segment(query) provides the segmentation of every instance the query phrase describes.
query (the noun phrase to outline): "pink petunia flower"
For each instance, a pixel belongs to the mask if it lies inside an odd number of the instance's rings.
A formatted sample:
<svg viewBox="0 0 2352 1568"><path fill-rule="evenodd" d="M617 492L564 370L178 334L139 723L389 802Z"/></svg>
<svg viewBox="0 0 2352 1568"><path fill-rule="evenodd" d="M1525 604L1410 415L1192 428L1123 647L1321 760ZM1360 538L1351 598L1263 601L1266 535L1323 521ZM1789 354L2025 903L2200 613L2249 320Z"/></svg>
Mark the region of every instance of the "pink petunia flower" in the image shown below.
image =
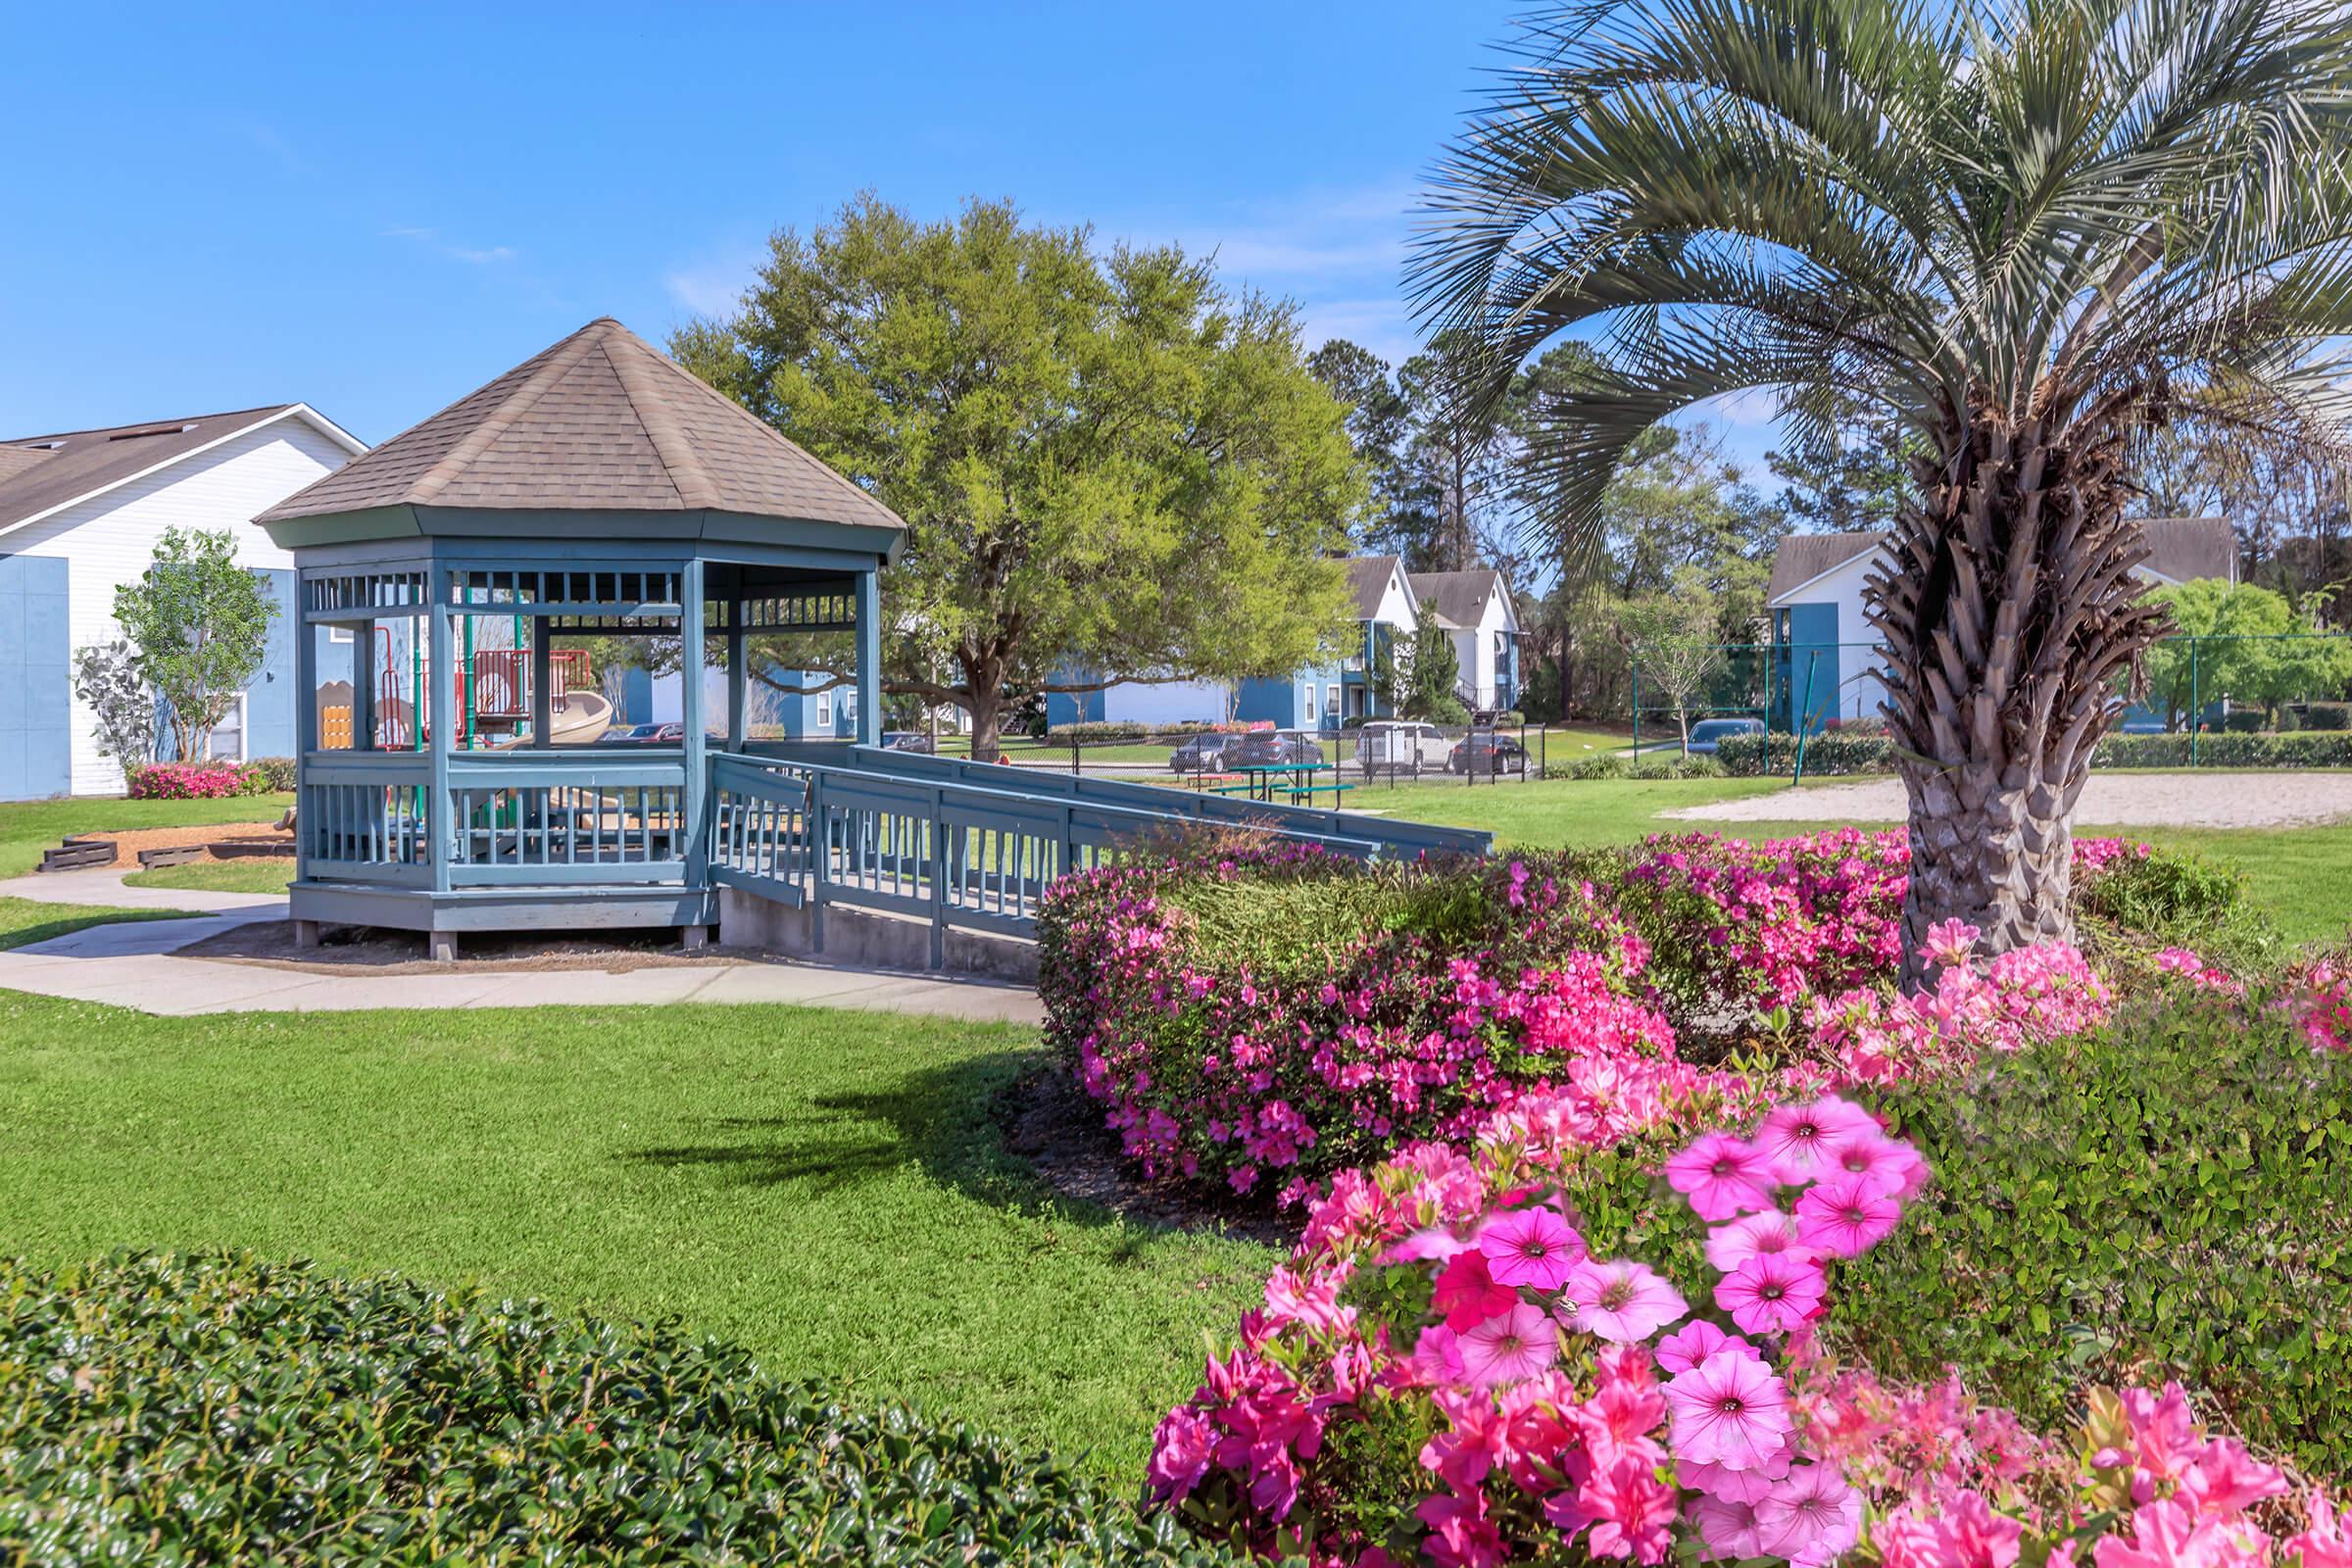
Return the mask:
<svg viewBox="0 0 2352 1568"><path fill-rule="evenodd" d="M1554 1362L1557 1350L1557 1330L1549 1317L1540 1308L1522 1301L1506 1312L1458 1336L1458 1349L1469 1381L1480 1386L1493 1386L1537 1376Z"/></svg>
<svg viewBox="0 0 2352 1568"><path fill-rule="evenodd" d="M1763 1555L1755 1509L1750 1503L1702 1494L1691 1507L1689 1513L1706 1549L1703 1555L1710 1560L1737 1561Z"/></svg>
<svg viewBox="0 0 2352 1568"><path fill-rule="evenodd" d="M1554 1209L1537 1206L1505 1212L1487 1225L1479 1236L1479 1249L1486 1258L1490 1275L1498 1284L1549 1292L1560 1287L1587 1252L1582 1239Z"/></svg>
<svg viewBox="0 0 2352 1568"><path fill-rule="evenodd" d="M1663 1171L1670 1186L1687 1197L1693 1210L1703 1219L1720 1222L1743 1211L1771 1207L1771 1188L1778 1183L1772 1160L1752 1145L1721 1133L1706 1134L1667 1161Z"/></svg>
<svg viewBox="0 0 2352 1568"><path fill-rule="evenodd" d="M1799 1199L1796 1211L1801 1244L1831 1256L1851 1257L1860 1255L1892 1231L1900 1218L1900 1205L1894 1198L1878 1190L1867 1176L1850 1175L1813 1186Z"/></svg>
<svg viewBox="0 0 2352 1568"><path fill-rule="evenodd" d="M1797 1464L1755 1507L1760 1542L1767 1552L1787 1558L1798 1568L1813 1568L1831 1561L1854 1545L1860 1535L1861 1498L1830 1464Z"/></svg>
<svg viewBox="0 0 2352 1568"><path fill-rule="evenodd" d="M1838 1137L1825 1149L1818 1174L1828 1180L1841 1174L1864 1177L1882 1193L1905 1199L1924 1186L1927 1174L1926 1162L1910 1145L1888 1137L1874 1127L1869 1132Z"/></svg>
<svg viewBox="0 0 2352 1568"><path fill-rule="evenodd" d="M1754 1144L1772 1161L1783 1183L1796 1183L1812 1179L1818 1171L1826 1148L1838 1140L1879 1131L1878 1125L1866 1110L1833 1095L1803 1105L1779 1106L1767 1115L1758 1130Z"/></svg>
<svg viewBox="0 0 2352 1568"><path fill-rule="evenodd" d="M1753 1470L1767 1465L1780 1453L1791 1430L1785 1390L1779 1378L1759 1362L1729 1348L1668 1382L1665 1393L1670 1408L1670 1435L1677 1455L1734 1470Z"/></svg>
<svg viewBox="0 0 2352 1568"><path fill-rule="evenodd" d="M1705 1246L1707 1260L1718 1272L1730 1274L1750 1257L1762 1253L1803 1252L1794 1216L1775 1208L1758 1213L1745 1215L1712 1228Z"/></svg>
<svg viewBox="0 0 2352 1568"><path fill-rule="evenodd" d="M1731 1470L1719 1464L1683 1458L1677 1461L1678 1480L1682 1486L1718 1499L1753 1504L1761 1502L1777 1482L1787 1476L1791 1460L1787 1438L1781 1449L1758 1468L1747 1470Z"/></svg>
<svg viewBox="0 0 2352 1568"><path fill-rule="evenodd" d="M1715 1300L1743 1332L1754 1334L1794 1332L1820 1313L1827 1284L1820 1266L1807 1257L1782 1253L1759 1253L1746 1259L1715 1288Z"/></svg>
<svg viewBox="0 0 2352 1568"><path fill-rule="evenodd" d="M1682 1329L1660 1341L1656 1352L1657 1364L1669 1373L1680 1373L1700 1364L1717 1350L1730 1348L1760 1359L1760 1352L1746 1341L1728 1334L1712 1322L1695 1318Z"/></svg>
<svg viewBox="0 0 2352 1568"><path fill-rule="evenodd" d="M1563 1304L1574 1309L1572 1327L1616 1344L1638 1343L1688 1314L1688 1304L1670 1283L1642 1263L1621 1259L1604 1262L1586 1261L1577 1266L1563 1288Z"/></svg>

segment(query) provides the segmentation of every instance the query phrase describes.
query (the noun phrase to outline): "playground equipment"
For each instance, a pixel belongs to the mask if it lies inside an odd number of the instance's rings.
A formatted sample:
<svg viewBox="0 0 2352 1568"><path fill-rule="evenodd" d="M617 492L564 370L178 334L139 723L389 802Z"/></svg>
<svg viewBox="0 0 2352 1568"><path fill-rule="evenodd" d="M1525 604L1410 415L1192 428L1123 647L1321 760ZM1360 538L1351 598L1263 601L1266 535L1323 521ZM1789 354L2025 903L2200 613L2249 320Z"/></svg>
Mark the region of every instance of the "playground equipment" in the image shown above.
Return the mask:
<svg viewBox="0 0 2352 1568"><path fill-rule="evenodd" d="M516 616L509 645L466 648L454 678L459 721L458 750L508 749L529 740L532 710L527 621ZM421 751L431 742L429 722L419 734L412 717L420 708L429 712L430 655L421 645L402 648L391 625L378 624L368 679L372 693L375 748ZM549 649L550 745L581 745L595 741L612 724L612 705L597 689L587 649ZM355 744L352 683L337 681L320 687L319 741L327 749L349 749Z"/></svg>

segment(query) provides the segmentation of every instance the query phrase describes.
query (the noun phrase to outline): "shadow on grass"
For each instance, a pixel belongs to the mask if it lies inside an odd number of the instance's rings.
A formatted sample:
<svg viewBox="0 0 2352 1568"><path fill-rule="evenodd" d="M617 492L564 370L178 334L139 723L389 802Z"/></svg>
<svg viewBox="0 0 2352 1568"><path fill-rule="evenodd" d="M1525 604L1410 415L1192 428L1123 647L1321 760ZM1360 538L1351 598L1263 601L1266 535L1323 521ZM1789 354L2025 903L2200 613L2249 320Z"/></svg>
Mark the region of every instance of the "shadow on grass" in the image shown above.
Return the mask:
<svg viewBox="0 0 2352 1568"><path fill-rule="evenodd" d="M629 1163L678 1170L705 1170L729 1186L794 1187L815 1196L841 1195L915 1164L929 1177L988 1205L1098 1227L1121 1222L1103 1207L1055 1193L1007 1148L991 1107L1007 1085L1047 1060L1044 1052L1004 1051L910 1072L885 1089L811 1095L803 1109L777 1116L713 1118L707 1122L708 1142L642 1149L619 1156Z"/></svg>

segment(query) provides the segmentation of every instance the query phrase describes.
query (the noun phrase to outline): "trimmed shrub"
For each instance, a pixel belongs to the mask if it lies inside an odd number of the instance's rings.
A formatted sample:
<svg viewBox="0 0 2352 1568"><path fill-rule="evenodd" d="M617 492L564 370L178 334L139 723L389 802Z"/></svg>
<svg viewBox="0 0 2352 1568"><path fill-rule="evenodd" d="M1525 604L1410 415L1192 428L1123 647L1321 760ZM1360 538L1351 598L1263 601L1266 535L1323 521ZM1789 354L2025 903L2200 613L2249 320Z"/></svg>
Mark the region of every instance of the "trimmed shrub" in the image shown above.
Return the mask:
<svg viewBox="0 0 2352 1568"><path fill-rule="evenodd" d="M1225 1559L1096 1494L1050 1460L898 1406L848 1410L818 1388L771 1382L742 1349L664 1327L625 1325L383 1277L349 1281L245 1255L125 1255L51 1273L0 1262L0 1525L8 1561L35 1566L101 1562L450 1562L913 1564L1213 1564Z"/></svg>
<svg viewBox="0 0 2352 1568"><path fill-rule="evenodd" d="M262 792L261 773L253 765L227 762L160 762L138 768L127 775L127 796L132 799L224 799Z"/></svg>
<svg viewBox="0 0 2352 1568"><path fill-rule="evenodd" d="M267 757L254 760L250 766L256 786L254 793L291 793L296 787L296 760L288 757Z"/></svg>
<svg viewBox="0 0 2352 1568"><path fill-rule="evenodd" d="M2255 972L2278 956L2279 940L2267 915L2249 899L2244 873L2187 851L2118 857L2078 891L2076 911L2084 948L2103 957L2119 950L2139 955L2170 948L2187 949L2232 972Z"/></svg>
<svg viewBox="0 0 2352 1568"><path fill-rule="evenodd" d="M1145 741L1152 737L1154 731L1152 726L1134 721L1084 721L1050 727L1047 733L1049 739L1064 743L1099 744Z"/></svg>
<svg viewBox="0 0 2352 1568"><path fill-rule="evenodd" d="M2196 737L2196 764L2229 768L2352 767L2352 731L2315 727L2311 730L2287 734L2204 733ZM2140 735L2111 734L2101 739L2092 757L2093 767L2175 767L2190 765L2190 735L2184 733Z"/></svg>
<svg viewBox="0 0 2352 1568"><path fill-rule="evenodd" d="M1550 764L1545 771L1545 777L1585 781L1626 778L1632 771L1631 761L1624 753L1608 752L1579 759L1572 762Z"/></svg>
<svg viewBox="0 0 2352 1568"><path fill-rule="evenodd" d="M2305 707L2301 715L2304 728L2317 731L2341 731L2352 728L2352 705L2341 703L2311 703Z"/></svg>
<svg viewBox="0 0 2352 1568"><path fill-rule="evenodd" d="M1937 1176L1901 1233L1854 1270L1832 1331L1886 1375L1930 1377L1951 1362L2035 1422L2058 1421L2082 1383L2176 1378L2209 1393L2246 1437L2335 1474L2352 1469L2352 1055L2314 1051L2289 1014L2210 997L2131 1009L2089 1035L2026 1049L1965 1087L1926 1080L1886 1091L1878 1102L1922 1148Z"/></svg>
<svg viewBox="0 0 2352 1568"><path fill-rule="evenodd" d="M2223 725L2226 732L2236 734L2250 734L2264 732L2267 726L2267 716L2262 710L2243 709L2230 710L2224 715Z"/></svg>
<svg viewBox="0 0 2352 1568"><path fill-rule="evenodd" d="M1889 771L1893 764L1893 746L1882 730L1845 728L1826 731L1804 738L1803 764L1807 774L1833 775ZM1716 756L1724 768L1732 776L1761 776L1792 772L1797 760L1798 737L1781 732L1762 736L1750 734L1726 737L1719 744Z"/></svg>

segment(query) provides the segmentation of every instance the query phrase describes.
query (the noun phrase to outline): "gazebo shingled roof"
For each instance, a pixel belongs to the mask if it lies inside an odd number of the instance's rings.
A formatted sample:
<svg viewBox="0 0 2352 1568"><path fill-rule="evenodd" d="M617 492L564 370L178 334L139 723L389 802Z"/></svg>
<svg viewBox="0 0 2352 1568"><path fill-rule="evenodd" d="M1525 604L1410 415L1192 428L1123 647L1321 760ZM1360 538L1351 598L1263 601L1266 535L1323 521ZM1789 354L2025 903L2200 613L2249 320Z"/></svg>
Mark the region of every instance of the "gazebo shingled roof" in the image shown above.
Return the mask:
<svg viewBox="0 0 2352 1568"><path fill-rule="evenodd" d="M484 386L259 514L257 522L271 524L403 508L655 513L711 512L903 531L904 523L887 507L608 317L597 319Z"/></svg>

